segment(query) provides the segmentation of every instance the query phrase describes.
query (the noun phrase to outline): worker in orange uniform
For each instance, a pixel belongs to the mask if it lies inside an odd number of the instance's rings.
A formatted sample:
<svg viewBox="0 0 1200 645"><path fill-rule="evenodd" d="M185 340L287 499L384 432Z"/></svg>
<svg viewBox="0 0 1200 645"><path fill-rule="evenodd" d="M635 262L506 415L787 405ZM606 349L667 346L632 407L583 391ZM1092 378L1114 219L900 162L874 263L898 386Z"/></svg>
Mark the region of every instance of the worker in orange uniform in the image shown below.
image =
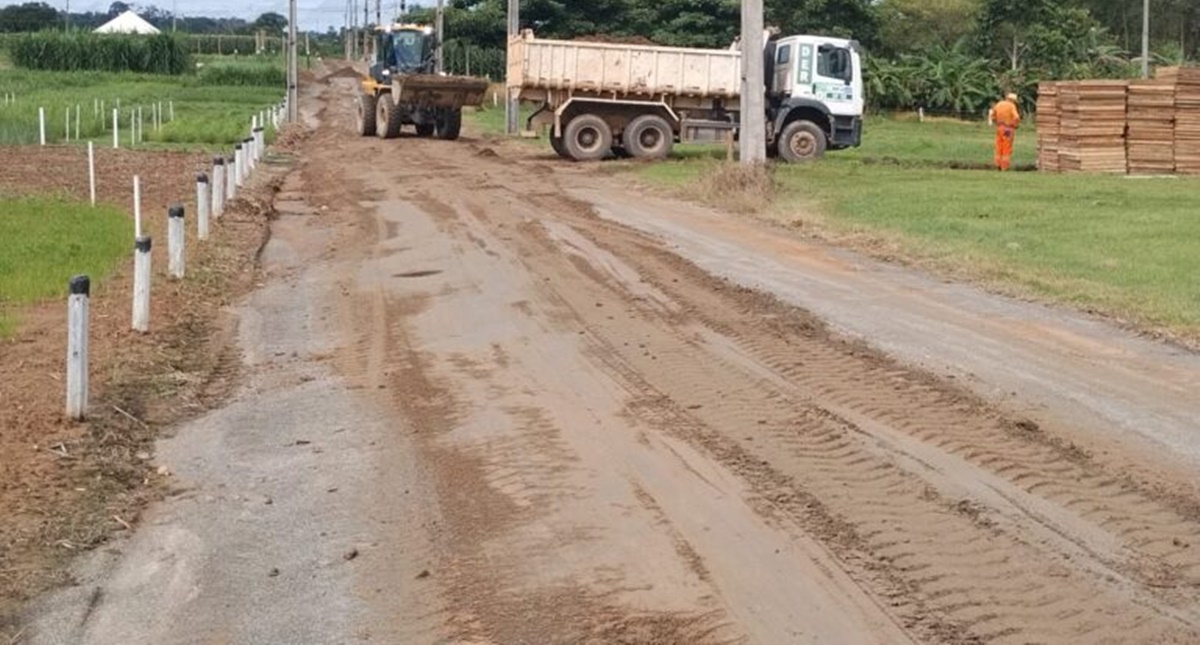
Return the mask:
<svg viewBox="0 0 1200 645"><path fill-rule="evenodd" d="M996 126L995 154L995 164L998 170L1007 171L1010 167L1014 141L1016 131L1020 124L1021 118L1017 104L1018 98L1016 94L1010 93L1004 99L994 105L989 114L989 122Z"/></svg>

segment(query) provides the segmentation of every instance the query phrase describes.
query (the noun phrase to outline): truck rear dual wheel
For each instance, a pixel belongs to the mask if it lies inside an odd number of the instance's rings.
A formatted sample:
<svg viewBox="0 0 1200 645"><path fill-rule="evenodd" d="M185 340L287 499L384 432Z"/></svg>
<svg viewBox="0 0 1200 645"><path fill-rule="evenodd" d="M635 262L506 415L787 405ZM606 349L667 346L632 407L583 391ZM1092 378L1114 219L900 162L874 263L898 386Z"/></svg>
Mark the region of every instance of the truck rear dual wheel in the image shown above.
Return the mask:
<svg viewBox="0 0 1200 645"><path fill-rule="evenodd" d="M798 120L790 123L783 128L777 143L779 156L789 162L796 163L816 160L823 156L827 146L827 141L825 133L820 127L811 121L803 120Z"/></svg>
<svg viewBox="0 0 1200 645"><path fill-rule="evenodd" d="M656 115L642 115L630 122L623 132L622 139L625 151L631 156L641 159L663 159L670 155L674 142L674 132L669 122L665 119Z"/></svg>
<svg viewBox="0 0 1200 645"><path fill-rule="evenodd" d="M390 139L398 137L402 124L400 112L396 107L391 95L386 92L377 97L376 124L376 133L379 138Z"/></svg>
<svg viewBox="0 0 1200 645"><path fill-rule="evenodd" d="M360 94L356 107L356 130L360 136L374 136L376 133L376 117L377 103L375 95L364 94Z"/></svg>
<svg viewBox="0 0 1200 645"><path fill-rule="evenodd" d="M563 146L569 156L578 161L595 161L600 160L610 153L613 143L613 137L611 128L601 117L591 114L582 114L572 119L565 127L563 133Z"/></svg>

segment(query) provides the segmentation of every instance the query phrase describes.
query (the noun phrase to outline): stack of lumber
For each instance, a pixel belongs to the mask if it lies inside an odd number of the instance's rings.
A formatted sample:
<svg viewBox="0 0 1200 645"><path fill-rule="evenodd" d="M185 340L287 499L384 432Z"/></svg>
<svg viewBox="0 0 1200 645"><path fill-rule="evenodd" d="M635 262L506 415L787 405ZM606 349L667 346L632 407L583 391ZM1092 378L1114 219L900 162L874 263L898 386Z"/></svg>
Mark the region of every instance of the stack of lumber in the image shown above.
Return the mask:
<svg viewBox="0 0 1200 645"><path fill-rule="evenodd" d="M1115 173L1127 173L1125 136L1128 81L1078 81L1059 85L1060 132L1059 137L1060 168L1065 171Z"/></svg>
<svg viewBox="0 0 1200 645"><path fill-rule="evenodd" d="M1153 174L1172 174L1175 170L1175 150L1174 137L1176 87L1174 82L1160 80L1131 81L1129 85L1127 104L1127 127L1126 144L1129 174Z"/></svg>
<svg viewBox="0 0 1200 645"><path fill-rule="evenodd" d="M1175 84L1175 126L1174 130L1175 148L1175 171L1181 174L1200 175L1200 68L1176 68L1161 68L1157 74L1158 79Z"/></svg>
<svg viewBox="0 0 1200 645"><path fill-rule="evenodd" d="M1044 82L1039 85L1036 121L1038 137L1038 167L1040 171L1057 172L1060 168L1059 150L1060 142L1060 116L1058 83Z"/></svg>

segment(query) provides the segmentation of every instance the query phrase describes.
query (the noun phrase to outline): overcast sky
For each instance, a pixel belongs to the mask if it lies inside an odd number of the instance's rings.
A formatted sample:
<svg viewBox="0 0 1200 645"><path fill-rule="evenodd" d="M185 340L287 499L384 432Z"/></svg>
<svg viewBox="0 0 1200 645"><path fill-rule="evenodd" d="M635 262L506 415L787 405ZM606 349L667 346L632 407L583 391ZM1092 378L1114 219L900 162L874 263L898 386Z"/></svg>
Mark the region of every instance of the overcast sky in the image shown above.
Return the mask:
<svg viewBox="0 0 1200 645"><path fill-rule="evenodd" d="M183 15L205 15L215 17L237 17L252 20L262 13L272 11L287 16L288 5L286 1L274 0L144 0L131 2L135 6L154 6ZM298 23L302 29L323 31L330 26L340 27L344 20L346 0L297 0ZM71 12L106 11L113 0L70 0ZM400 4L399 0L381 0L385 16L398 10ZM66 0L41 0L61 10L66 8ZM39 0L0 0L0 6ZM430 4L430 0L407 0L407 6ZM372 23L374 19L374 0L367 0L370 4L370 12ZM362 0L356 0L361 13Z"/></svg>

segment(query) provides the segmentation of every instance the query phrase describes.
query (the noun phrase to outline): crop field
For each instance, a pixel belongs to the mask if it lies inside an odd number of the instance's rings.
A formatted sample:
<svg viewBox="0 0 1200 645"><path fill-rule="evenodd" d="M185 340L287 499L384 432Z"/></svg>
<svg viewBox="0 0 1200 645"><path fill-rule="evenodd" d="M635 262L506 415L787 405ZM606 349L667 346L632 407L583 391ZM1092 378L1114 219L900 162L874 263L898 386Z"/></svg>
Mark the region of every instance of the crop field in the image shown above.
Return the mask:
<svg viewBox="0 0 1200 645"><path fill-rule="evenodd" d="M12 308L63 293L69 277L74 274L107 275L117 257L128 253L133 232L131 220L124 211L114 206L101 204L94 208L87 204L60 198L23 197L0 200L0 256L0 339L9 334L15 321Z"/></svg>
<svg viewBox="0 0 1200 645"><path fill-rule="evenodd" d="M1150 328L1194 339L1200 338L1200 308L1191 278L1200 267L1200 224L1192 215L1199 180L1183 178L1128 178L1121 176L1071 175L962 169L988 165L991 157L992 132L982 123L870 119L862 148L829 154L822 162L803 166L775 166L775 194L760 216L817 231L887 257L922 264L942 273L977 280L997 290L1098 311ZM634 172L647 181L692 194L721 167L712 153L694 152L677 161L658 164L630 164ZM1013 162L1019 167L1030 167L1034 161L1036 132L1024 127L1019 133Z"/></svg>
<svg viewBox="0 0 1200 645"><path fill-rule="evenodd" d="M137 145L191 145L210 146L231 144L243 138L252 115L278 102L284 93L282 65L274 59L255 62L211 57L198 59L198 72L182 76L95 72L71 72L8 70L0 79L0 145L26 145L39 143L38 110L45 108L47 144L92 140L111 146L113 109L119 109L118 128L121 147L130 145L130 122L140 109L143 138ZM161 124L155 128L153 114L158 104L162 106Z"/></svg>

